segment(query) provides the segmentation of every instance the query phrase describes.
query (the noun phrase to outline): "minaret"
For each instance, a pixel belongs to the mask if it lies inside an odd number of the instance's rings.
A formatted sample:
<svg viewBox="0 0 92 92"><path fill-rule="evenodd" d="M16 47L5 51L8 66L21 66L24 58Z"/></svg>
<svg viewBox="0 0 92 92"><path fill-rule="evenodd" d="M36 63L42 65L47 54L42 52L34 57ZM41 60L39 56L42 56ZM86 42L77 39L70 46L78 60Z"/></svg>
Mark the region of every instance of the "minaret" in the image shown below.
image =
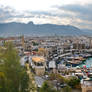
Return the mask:
<svg viewBox="0 0 92 92"><path fill-rule="evenodd" d="M22 37L21 35L21 38L23 49L25 49L25 45L24 40L25 42L24 38L24 34Z"/></svg>
<svg viewBox="0 0 92 92"><path fill-rule="evenodd" d="M89 37L90 42L89 40L90 44L90 50L92 47L92 39L90 38Z"/></svg>

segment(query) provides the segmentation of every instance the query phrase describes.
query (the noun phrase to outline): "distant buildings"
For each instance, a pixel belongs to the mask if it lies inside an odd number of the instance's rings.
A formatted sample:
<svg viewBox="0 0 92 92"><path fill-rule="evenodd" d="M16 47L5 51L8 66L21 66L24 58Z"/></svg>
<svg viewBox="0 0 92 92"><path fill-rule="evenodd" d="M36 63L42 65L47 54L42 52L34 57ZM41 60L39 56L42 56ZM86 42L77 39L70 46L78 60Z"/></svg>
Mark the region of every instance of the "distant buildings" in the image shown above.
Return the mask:
<svg viewBox="0 0 92 92"><path fill-rule="evenodd" d="M0 38L0 47L3 47L5 42L12 42L18 50L19 54L19 55L21 58L21 60L20 61L22 66L24 67L26 62L29 63L32 70L36 76L45 76L43 75L48 72L49 73L59 73L63 75L64 76L75 76L84 78L84 73L80 67L74 68L72 66L73 64L78 65L83 62L81 61L83 60L77 59L80 57L86 58L90 56L92 56L92 42L91 38L87 37L52 37L54 36L48 37L26 37L22 36L20 37L16 37ZM92 92L92 80L90 79L83 79L82 82L82 92ZM42 84L42 83L40 84L39 77L37 81L38 85L43 85ZM69 66L67 66L67 63L71 65ZM79 62L78 64L75 62ZM77 68L79 69L77 72ZM41 80L42 81L43 83L43 80ZM72 64L71 62L72 60Z"/></svg>

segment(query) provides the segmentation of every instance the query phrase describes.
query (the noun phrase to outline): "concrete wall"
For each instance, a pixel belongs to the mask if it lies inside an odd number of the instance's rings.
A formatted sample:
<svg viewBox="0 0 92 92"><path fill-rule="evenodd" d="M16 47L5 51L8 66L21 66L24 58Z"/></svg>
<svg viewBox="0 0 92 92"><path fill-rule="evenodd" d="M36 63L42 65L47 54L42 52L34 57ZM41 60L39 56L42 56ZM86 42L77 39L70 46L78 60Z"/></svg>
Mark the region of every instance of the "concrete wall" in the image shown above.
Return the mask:
<svg viewBox="0 0 92 92"><path fill-rule="evenodd" d="M39 75L44 75L45 71L45 68L35 68L35 71L36 75L41 76Z"/></svg>

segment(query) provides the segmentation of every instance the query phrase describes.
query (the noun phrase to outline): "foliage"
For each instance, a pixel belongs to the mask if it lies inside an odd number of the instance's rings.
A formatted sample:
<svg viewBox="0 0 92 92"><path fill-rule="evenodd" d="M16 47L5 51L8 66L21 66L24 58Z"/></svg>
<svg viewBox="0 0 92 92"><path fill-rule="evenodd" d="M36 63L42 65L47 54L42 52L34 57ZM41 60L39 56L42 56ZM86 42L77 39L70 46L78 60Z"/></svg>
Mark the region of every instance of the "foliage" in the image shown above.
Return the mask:
<svg viewBox="0 0 92 92"><path fill-rule="evenodd" d="M49 82L45 81L42 87L41 87L39 92L57 92L56 89L55 89L51 86Z"/></svg>
<svg viewBox="0 0 92 92"><path fill-rule="evenodd" d="M12 43L8 42L10 43L6 43L4 47L5 48L2 53L0 51L0 62L3 61L2 65L1 63L0 66L0 71L3 73L4 77L2 78L0 78L0 88L1 86L0 90L6 90L4 91L0 91L1 92L28 92L27 88L28 90L28 79L29 79L27 74L24 68L20 66L20 62L19 61L20 59L18 55L17 51L14 47ZM2 80L3 82L3 83L1 82Z"/></svg>
<svg viewBox="0 0 92 92"><path fill-rule="evenodd" d="M39 44L38 43L33 41L32 44L33 42L33 46L38 46Z"/></svg>
<svg viewBox="0 0 92 92"><path fill-rule="evenodd" d="M51 74L50 75L50 80L57 80L57 82L62 83L66 82L65 81L65 78L59 74L55 74L53 73Z"/></svg>
<svg viewBox="0 0 92 92"><path fill-rule="evenodd" d="M72 87L72 88L76 88L76 85L80 85L80 80L78 78L74 77L70 78L68 81L68 85Z"/></svg>
<svg viewBox="0 0 92 92"><path fill-rule="evenodd" d="M0 92L6 92L5 81L5 76L2 71L1 73L0 71Z"/></svg>
<svg viewBox="0 0 92 92"><path fill-rule="evenodd" d="M67 86L63 88L62 91L63 92L71 92L72 91L70 87L68 86Z"/></svg>

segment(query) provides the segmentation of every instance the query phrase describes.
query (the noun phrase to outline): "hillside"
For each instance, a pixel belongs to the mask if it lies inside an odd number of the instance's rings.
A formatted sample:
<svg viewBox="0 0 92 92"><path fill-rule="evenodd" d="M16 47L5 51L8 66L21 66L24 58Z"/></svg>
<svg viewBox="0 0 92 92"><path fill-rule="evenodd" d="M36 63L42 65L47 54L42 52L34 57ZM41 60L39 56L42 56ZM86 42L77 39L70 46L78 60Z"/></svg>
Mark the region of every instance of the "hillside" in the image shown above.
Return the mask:
<svg viewBox="0 0 92 92"><path fill-rule="evenodd" d="M28 35L33 36L34 35L35 36L39 36L46 35L44 36L49 35L49 36L52 35L80 35L87 34L78 28L70 25L62 25L48 24L41 24L37 25L32 22L30 22L27 24L22 23L10 22L12 23L8 23L0 24L0 36L7 36L22 35L26 35L30 36Z"/></svg>

